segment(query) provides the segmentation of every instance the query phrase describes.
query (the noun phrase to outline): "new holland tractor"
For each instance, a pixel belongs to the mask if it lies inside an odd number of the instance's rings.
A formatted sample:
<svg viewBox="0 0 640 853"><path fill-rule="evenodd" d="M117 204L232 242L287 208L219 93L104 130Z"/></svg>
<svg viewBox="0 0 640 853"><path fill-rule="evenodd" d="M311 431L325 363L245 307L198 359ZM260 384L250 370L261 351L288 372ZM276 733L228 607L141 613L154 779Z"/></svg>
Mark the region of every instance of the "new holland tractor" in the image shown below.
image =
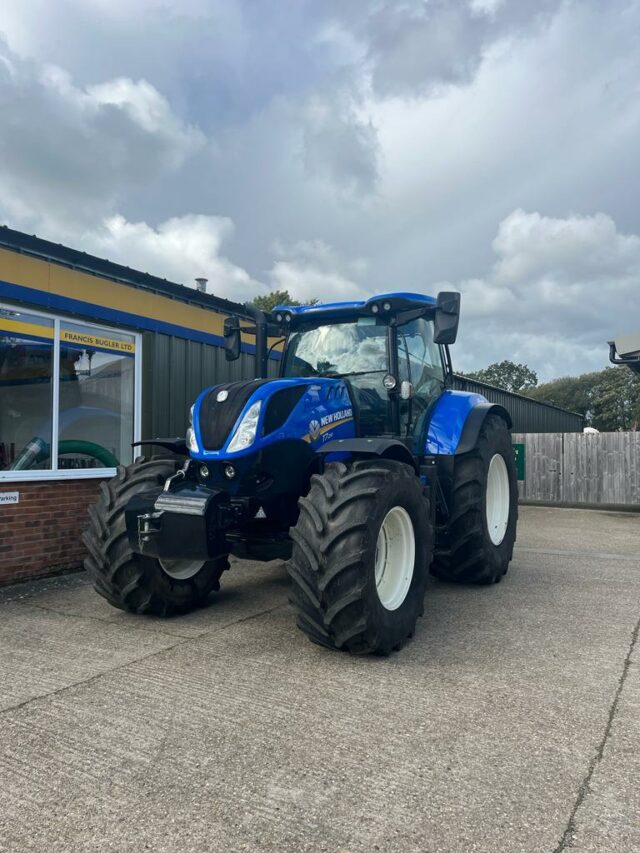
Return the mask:
<svg viewBox="0 0 640 853"><path fill-rule="evenodd" d="M355 653L390 653L412 636L422 608L429 571L445 581L467 584L494 584L506 574L516 538L517 485L508 411L479 395L453 390L449 347L456 339L460 305L458 293L440 293L437 298L409 293L391 293L359 301L299 307L281 306L269 315L245 305L250 324L233 317L225 321L226 358L237 359L249 333L255 339L257 378L218 385L202 391L192 407L186 437L139 442L162 447L164 455L139 458L103 485L84 539L89 555L85 563L97 591L117 608L165 616L197 608L219 585L231 554L255 560L286 559L297 625L313 642ZM268 350L269 338L282 338L278 378L266 376L276 361Z"/></svg>

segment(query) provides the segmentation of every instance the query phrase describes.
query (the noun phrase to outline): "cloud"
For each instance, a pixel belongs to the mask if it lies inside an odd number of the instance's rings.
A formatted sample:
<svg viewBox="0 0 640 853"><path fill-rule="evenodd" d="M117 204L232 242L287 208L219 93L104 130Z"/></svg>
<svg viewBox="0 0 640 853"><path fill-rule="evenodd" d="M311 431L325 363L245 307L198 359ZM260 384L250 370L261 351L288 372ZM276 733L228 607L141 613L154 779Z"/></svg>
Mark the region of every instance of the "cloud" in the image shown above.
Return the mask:
<svg viewBox="0 0 640 853"><path fill-rule="evenodd" d="M559 373L579 373L604 366L607 358L606 343L622 330L640 327L640 236L620 233L611 217L601 213L590 216L549 217L517 209L504 219L492 244L497 259L486 277L458 282L463 297L460 348L464 367L480 367L506 357L528 363L546 378Z"/></svg>
<svg viewBox="0 0 640 853"><path fill-rule="evenodd" d="M366 264L360 260L347 262L331 247L322 241L303 241L288 247L277 244L273 248L278 257L269 275L270 284L273 289L288 290L292 297L302 302L313 299L317 299L322 302L328 302L363 298L368 295L367 289L356 280L366 274Z"/></svg>
<svg viewBox="0 0 640 853"><path fill-rule="evenodd" d="M89 252L194 288L196 276L208 278L207 292L239 302L253 298L264 287L240 267L234 264L221 254L222 244L233 234L233 222L225 217L191 215L169 219L154 228L143 222L128 222L123 216L117 215L107 219L101 228L84 235L83 244Z"/></svg>
<svg viewBox="0 0 640 853"><path fill-rule="evenodd" d="M198 271L245 296L269 287L287 287L300 297L341 298L395 290L438 291L438 280L462 284L465 293L461 337L456 349L459 366L476 367L517 353L545 375L604 364L609 330L640 327L628 283L636 275L635 234L639 234L640 204L634 177L640 169L640 53L637 49L640 4L626 0L449 0L340 0L256 3L245 0L59 0L25 0L4 6L1 26L11 47L0 46L0 218L8 224L189 283Z"/></svg>
<svg viewBox="0 0 640 853"><path fill-rule="evenodd" d="M210 133L231 123L241 123L268 105L275 95L296 97L326 75L327 63L334 67L340 60L332 58L332 46L315 39L316 20L323 16L307 0L293 4L239 0L90 0L23 0L19 3L3 4L0 28L20 56L66 68L81 86L122 76L147 80L167 97L180 113Z"/></svg>
<svg viewBox="0 0 640 853"><path fill-rule="evenodd" d="M466 2L452 2L448 0L381 0L374 3L336 4L331 7L333 14L351 36L362 45L373 90L377 96L422 96L445 86L466 84L471 81L489 50L497 43L530 35L549 21L562 4L560 0L520 0L516 4L497 0L470 0Z"/></svg>
<svg viewBox="0 0 640 853"><path fill-rule="evenodd" d="M184 165L185 161L204 144L204 137L196 127L184 124L173 112L167 100L145 80L134 81L123 77L82 88L77 87L65 71L55 66L38 64L19 58L0 42L0 109L4 117L0 134L0 202L12 217L46 223L78 222L106 213L123 194L137 190Z"/></svg>
<svg viewBox="0 0 640 853"><path fill-rule="evenodd" d="M310 176L331 181L338 189L359 195L372 193L375 189L378 173L378 147L377 133L370 120L359 117L354 101L347 92L338 92L329 97L312 97L303 105L303 158L306 171Z"/></svg>
<svg viewBox="0 0 640 853"><path fill-rule="evenodd" d="M86 87L86 95L89 101L88 108L94 116L99 117L99 121L108 123L110 108L114 108L116 114L126 116L134 126L149 135L155 141L161 163L170 168L179 168L186 159L204 143L204 135L196 128L186 126L171 110L169 103L151 84L144 80L140 80L134 83L131 79L120 77L101 84Z"/></svg>
<svg viewBox="0 0 640 853"><path fill-rule="evenodd" d="M496 279L507 284L514 281L523 282L535 281L549 274L559 281L581 281L587 286L605 276L625 279L631 274L637 274L640 266L640 240L636 235L620 235L612 218L601 213L591 216L572 216L562 219L542 216L538 213L527 214L519 208L502 221L492 246L499 259L496 269Z"/></svg>

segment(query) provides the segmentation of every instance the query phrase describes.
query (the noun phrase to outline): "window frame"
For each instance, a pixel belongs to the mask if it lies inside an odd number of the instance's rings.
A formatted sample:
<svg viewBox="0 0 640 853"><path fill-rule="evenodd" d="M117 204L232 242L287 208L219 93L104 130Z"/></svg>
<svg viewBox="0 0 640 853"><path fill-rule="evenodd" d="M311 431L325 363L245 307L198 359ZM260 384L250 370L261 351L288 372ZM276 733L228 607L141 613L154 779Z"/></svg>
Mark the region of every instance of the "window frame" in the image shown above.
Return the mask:
<svg viewBox="0 0 640 853"><path fill-rule="evenodd" d="M443 389L447 387L447 368L442 345L433 343L436 348L437 348L442 378L437 381L441 381ZM400 333L403 325L398 325L397 328L398 332L396 344L398 348L398 353L400 357ZM434 330L433 319L430 317L422 316L416 319L431 323L433 332ZM410 365L411 353L407 351L407 353L403 352L401 356L407 360L408 365ZM427 362L423 361L423 365L427 365ZM412 384L415 384L412 377ZM433 338L433 333L431 337Z"/></svg>
<svg viewBox="0 0 640 853"><path fill-rule="evenodd" d="M141 398L142 376L142 334L125 327L114 327L85 320L75 315L53 314L34 309L27 303L15 303L5 300L0 300L0 308L11 310L18 309L35 317L39 317L53 322L52 421L51 444L51 468L46 470L0 471L0 487L3 483L16 482L88 479L103 479L113 477L116 473L116 468L58 469L60 375L60 323L74 323L105 332L123 333L132 336L135 342L134 365L134 408L133 417L134 423L133 442L141 440Z"/></svg>
<svg viewBox="0 0 640 853"><path fill-rule="evenodd" d="M441 385L440 394L429 399L423 413L424 417L431 410L443 391L447 388L447 372L442 345L434 344L437 350L441 376L432 378ZM396 326L396 348L398 355L398 379L401 375L400 364L401 357L405 364L410 377L412 386L416 391L416 384L414 378L411 374L411 355L408 347L401 346L401 336L404 340L405 336L401 331L405 324ZM415 429L420 421L420 415L409 432L408 420L403 427L403 418L412 408L412 399L399 401L398 412L400 423L400 432L402 436L415 438L418 434ZM414 320L421 320L431 325L431 339L433 339L434 323L432 316L422 315ZM423 361L423 365L431 367L427 362Z"/></svg>

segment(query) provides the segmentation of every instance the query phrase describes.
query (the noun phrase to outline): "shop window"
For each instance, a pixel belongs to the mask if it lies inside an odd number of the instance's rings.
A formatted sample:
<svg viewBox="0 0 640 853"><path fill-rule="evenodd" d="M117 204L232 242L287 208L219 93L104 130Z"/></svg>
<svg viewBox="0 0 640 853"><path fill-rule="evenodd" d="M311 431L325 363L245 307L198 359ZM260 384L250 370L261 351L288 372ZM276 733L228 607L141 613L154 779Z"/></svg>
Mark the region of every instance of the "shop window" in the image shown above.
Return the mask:
<svg viewBox="0 0 640 853"><path fill-rule="evenodd" d="M135 438L136 388L136 336L111 329L33 315L0 305L0 478L23 477L27 471L36 477L89 469L112 469L119 464L130 464L133 456L131 444Z"/></svg>
<svg viewBox="0 0 640 853"><path fill-rule="evenodd" d="M16 310L9 310L0 306L0 470L50 469L51 465L50 447L52 438L52 424L54 325L53 321Z"/></svg>
<svg viewBox="0 0 640 853"><path fill-rule="evenodd" d="M129 464L132 460L131 444L134 439L134 374L135 340L133 336L113 331L101 331L94 328L63 322L60 326L59 395L59 468L113 467L118 464Z"/></svg>

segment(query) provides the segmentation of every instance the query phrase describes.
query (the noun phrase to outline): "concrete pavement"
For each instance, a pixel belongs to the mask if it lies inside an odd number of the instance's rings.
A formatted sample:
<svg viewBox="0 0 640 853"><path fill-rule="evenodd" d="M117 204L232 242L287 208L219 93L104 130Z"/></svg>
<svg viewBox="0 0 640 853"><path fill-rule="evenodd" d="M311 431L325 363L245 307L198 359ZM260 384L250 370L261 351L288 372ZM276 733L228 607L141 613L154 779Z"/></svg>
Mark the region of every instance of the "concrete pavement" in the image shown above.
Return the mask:
<svg viewBox="0 0 640 853"><path fill-rule="evenodd" d="M431 582L416 639L388 659L354 658L315 647L296 629L286 600L287 582L283 565L239 563L224 577L224 590L199 612L170 620L136 617L114 610L94 593L83 574L0 591L0 851L256 851L562 851L640 851L640 676L637 640L640 611L640 515L523 507L515 558L506 580L496 587L474 589Z"/></svg>

